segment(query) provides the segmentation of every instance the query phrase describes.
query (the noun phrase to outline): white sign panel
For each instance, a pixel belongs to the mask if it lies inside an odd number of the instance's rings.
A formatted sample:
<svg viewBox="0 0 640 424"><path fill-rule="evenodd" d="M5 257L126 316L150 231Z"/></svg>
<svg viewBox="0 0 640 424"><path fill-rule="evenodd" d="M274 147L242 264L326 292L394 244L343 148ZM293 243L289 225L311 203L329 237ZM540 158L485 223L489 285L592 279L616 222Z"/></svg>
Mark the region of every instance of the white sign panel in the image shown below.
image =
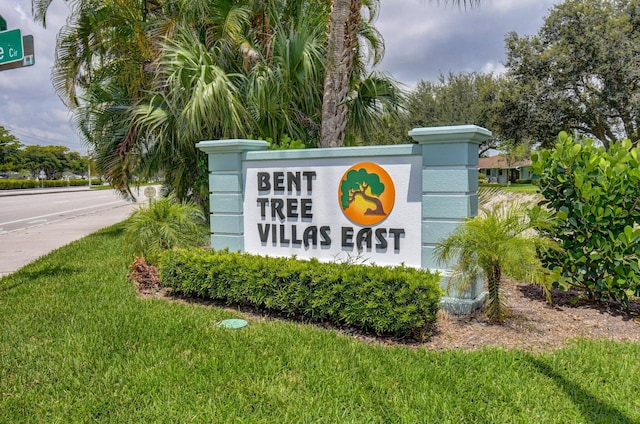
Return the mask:
<svg viewBox="0 0 640 424"><path fill-rule="evenodd" d="M245 250L251 253L276 256L314 257L324 261L348 261L374 263L380 265L397 265L401 263L417 268L421 267L421 157L410 156L368 158L334 158L330 160L309 159L305 160L244 162L244 228Z"/></svg>

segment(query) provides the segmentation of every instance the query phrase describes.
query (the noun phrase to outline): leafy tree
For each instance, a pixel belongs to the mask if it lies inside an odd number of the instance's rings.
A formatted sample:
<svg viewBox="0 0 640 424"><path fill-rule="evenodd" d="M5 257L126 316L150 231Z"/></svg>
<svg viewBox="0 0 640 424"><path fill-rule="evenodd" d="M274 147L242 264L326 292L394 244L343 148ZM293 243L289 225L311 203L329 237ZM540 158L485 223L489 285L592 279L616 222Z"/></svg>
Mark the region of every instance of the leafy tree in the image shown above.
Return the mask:
<svg viewBox="0 0 640 424"><path fill-rule="evenodd" d="M46 179L53 179L55 173L63 171L63 163L57 155L55 149L45 147L35 145L37 146L27 146L24 150L24 156L25 160L24 167L30 171L32 175L37 175L42 170L46 175ZM66 149L63 146L62 149Z"/></svg>
<svg viewBox="0 0 640 424"><path fill-rule="evenodd" d="M544 146L552 145L556 135L561 129L570 129L596 138L607 148L614 139L627 138L637 145L640 135L640 3L636 0L569 0L554 5L537 35L520 37L514 32L506 38L508 79L505 87L501 92L497 124L502 134L511 134L517 142L521 140L540 142Z"/></svg>
<svg viewBox="0 0 640 424"><path fill-rule="evenodd" d="M51 179L60 177L63 172L68 171L77 174L82 174L86 172L87 158L82 156L77 152L70 151L67 147L50 145L46 146L33 145L29 146L25 146L18 142L16 138L10 135L4 137L0 136L0 150L2 154L0 162L0 170L26 173L34 176L38 174L41 170L45 172L46 178Z"/></svg>
<svg viewBox="0 0 640 424"><path fill-rule="evenodd" d="M385 137L404 142L410 142L410 138L406 134L408 128L449 125L473 124L492 129L494 117L493 109L500 85L500 79L490 74L473 73L467 73L440 75L438 82L420 81L415 89L407 95L406 110L402 124L395 134ZM481 154L492 148L496 148L503 137L495 136L484 142L480 147Z"/></svg>
<svg viewBox="0 0 640 424"><path fill-rule="evenodd" d="M490 207L482 207L480 216L465 220L451 235L440 241L435 250L437 257L442 264L454 262L451 282L462 290L483 275L486 279L488 291L486 313L491 323L503 323L508 311L502 287L502 279L507 276L526 281L541 283L546 282L546 274L541 262L537 255L537 250L543 247L550 249L554 247L554 243L530 230L534 228L551 228L551 222L542 209L535 209L532 214L529 203L517 200L512 202L504 201Z"/></svg>
<svg viewBox="0 0 640 424"><path fill-rule="evenodd" d="M368 202L373 204L375 209L368 208L365 215L386 215L381 202L377 197L385 191L385 185L380 181L380 177L374 173L368 173L366 169L362 168L358 170L352 170L348 172L346 177L341 183L341 205L344 210L359 196Z"/></svg>
<svg viewBox="0 0 640 424"><path fill-rule="evenodd" d="M0 126L0 170L7 171L13 171L17 170L24 160L21 150L23 146L16 137L11 134L5 127Z"/></svg>

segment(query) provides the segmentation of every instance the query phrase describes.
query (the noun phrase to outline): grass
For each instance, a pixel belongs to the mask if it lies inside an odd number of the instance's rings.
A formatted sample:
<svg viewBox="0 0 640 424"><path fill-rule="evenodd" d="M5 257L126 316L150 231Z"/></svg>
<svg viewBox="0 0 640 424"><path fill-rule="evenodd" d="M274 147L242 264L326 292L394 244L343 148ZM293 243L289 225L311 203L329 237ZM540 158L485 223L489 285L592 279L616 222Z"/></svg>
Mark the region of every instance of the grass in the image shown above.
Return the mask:
<svg viewBox="0 0 640 424"><path fill-rule="evenodd" d="M474 352L434 352L421 348L371 345L313 326L269 320L249 320L249 326L238 331L216 328L218 320L241 315L226 310L160 300L138 298L126 276L129 259L124 257L122 227L117 225L57 250L0 281L0 422L27 422L280 423L568 423L640 423L640 398L637 393L640 344L577 340L562 350L541 354L490 349Z"/></svg>
<svg viewBox="0 0 640 424"><path fill-rule="evenodd" d="M499 187L506 192L524 193L533 194L541 192L536 185L532 184L513 184L508 184L510 185L502 184L482 184L479 186L490 188L495 187L493 188Z"/></svg>

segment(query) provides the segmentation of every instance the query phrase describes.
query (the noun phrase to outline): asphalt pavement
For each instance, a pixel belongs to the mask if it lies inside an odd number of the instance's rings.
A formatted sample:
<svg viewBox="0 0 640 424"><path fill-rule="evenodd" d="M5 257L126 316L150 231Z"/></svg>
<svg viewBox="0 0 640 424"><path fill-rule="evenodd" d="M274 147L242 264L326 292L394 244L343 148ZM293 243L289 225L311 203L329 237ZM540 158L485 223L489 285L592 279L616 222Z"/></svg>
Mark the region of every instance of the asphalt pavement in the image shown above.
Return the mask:
<svg viewBox="0 0 640 424"><path fill-rule="evenodd" d="M77 217L11 232L0 235L0 277L4 276L16 271L25 265L56 249L90 234L96 231L127 219L131 213L145 203L146 199L144 195L138 197L138 203L131 202L113 207L109 209L85 214ZM15 190L0 190L0 197L12 195L35 195L60 191L61 189L28 189L17 194ZM61 190L66 191L88 190L87 187L76 188L71 187Z"/></svg>

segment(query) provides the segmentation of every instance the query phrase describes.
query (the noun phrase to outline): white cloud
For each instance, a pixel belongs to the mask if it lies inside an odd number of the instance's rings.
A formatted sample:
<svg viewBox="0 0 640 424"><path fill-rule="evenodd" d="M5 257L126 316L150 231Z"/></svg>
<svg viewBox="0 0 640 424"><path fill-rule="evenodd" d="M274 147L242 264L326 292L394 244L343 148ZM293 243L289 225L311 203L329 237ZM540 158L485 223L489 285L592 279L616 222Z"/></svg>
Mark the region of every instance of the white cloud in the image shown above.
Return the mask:
<svg viewBox="0 0 640 424"><path fill-rule="evenodd" d="M503 74L507 71L506 70L505 66L501 63L491 62L487 62L480 70L480 72L485 73L491 73L494 75L499 75Z"/></svg>

